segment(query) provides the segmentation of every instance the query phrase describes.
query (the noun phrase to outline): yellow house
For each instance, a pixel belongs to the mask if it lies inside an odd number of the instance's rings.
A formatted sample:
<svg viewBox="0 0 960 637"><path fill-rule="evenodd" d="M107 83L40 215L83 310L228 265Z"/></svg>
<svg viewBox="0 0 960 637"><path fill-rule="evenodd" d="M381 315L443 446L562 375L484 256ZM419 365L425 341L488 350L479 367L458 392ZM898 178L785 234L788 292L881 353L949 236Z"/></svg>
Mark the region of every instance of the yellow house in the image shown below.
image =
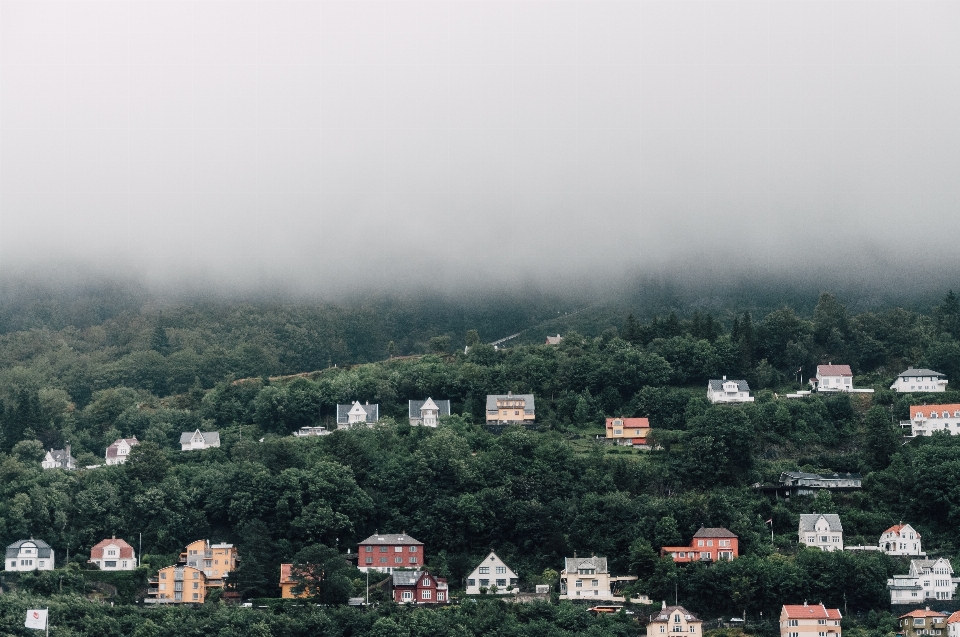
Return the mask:
<svg viewBox="0 0 960 637"><path fill-rule="evenodd" d="M669 637L668 634L678 637L699 637L703 636L702 621L681 606L666 606L665 601L660 611L650 616L646 631L647 637Z"/></svg>
<svg viewBox="0 0 960 637"><path fill-rule="evenodd" d="M565 567L560 574L560 599L577 599L593 601L626 601L620 593L624 583L638 580L636 576L612 576L609 571L606 557L592 556L588 558L565 558Z"/></svg>
<svg viewBox="0 0 960 637"><path fill-rule="evenodd" d="M181 553L179 563L201 570L207 579L207 586L214 587L224 587L224 579L236 568L238 559L237 549L234 545L225 543L212 544L207 540L197 540L187 545L185 551Z"/></svg>
<svg viewBox="0 0 960 637"><path fill-rule="evenodd" d="M491 424L501 424L531 422L535 422L535 400L533 394L519 394L515 395L510 392L506 395L487 395L486 408L486 423Z"/></svg>
<svg viewBox="0 0 960 637"><path fill-rule="evenodd" d="M293 577L293 564L287 563L281 564L280 579L281 597L285 599L304 598L308 597L311 593L315 594L316 591L311 591L312 586L307 586L300 592L295 594L294 590L301 582Z"/></svg>
<svg viewBox="0 0 960 637"><path fill-rule="evenodd" d="M648 438L650 430L649 418L606 418L606 439L620 445L635 446L644 446L648 444Z"/></svg>
<svg viewBox="0 0 960 637"><path fill-rule="evenodd" d="M204 603L207 586L206 579L201 570L188 566L176 565L164 568L159 571L158 576L149 580L150 588L148 601L163 603Z"/></svg>

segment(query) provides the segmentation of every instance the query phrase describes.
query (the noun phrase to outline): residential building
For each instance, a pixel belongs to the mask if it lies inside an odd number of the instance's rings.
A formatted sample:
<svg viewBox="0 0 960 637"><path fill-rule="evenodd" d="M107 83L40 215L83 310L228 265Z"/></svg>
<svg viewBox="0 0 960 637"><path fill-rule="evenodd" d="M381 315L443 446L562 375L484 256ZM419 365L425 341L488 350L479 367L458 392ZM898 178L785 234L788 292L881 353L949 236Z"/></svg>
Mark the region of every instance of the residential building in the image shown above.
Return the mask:
<svg viewBox="0 0 960 637"><path fill-rule="evenodd" d="M948 381L943 373L927 369L918 369L910 368L900 374L891 386L890 389L900 393L907 392L945 392Z"/></svg>
<svg viewBox="0 0 960 637"><path fill-rule="evenodd" d="M140 443L135 436L129 439L118 439L111 444L106 450L105 459L107 465L114 465L126 463L132 448Z"/></svg>
<svg viewBox="0 0 960 637"><path fill-rule="evenodd" d="M362 571L374 571L390 573L397 569L418 569L423 567L425 553L423 543L405 534L383 534L375 533L360 543L358 547L358 569Z"/></svg>
<svg viewBox="0 0 960 637"><path fill-rule="evenodd" d="M910 407L910 421L900 423L901 427L909 427L913 436L929 436L936 431L943 431L952 435L960 433L960 404L938 404L934 405L915 405Z"/></svg>
<svg viewBox="0 0 960 637"><path fill-rule="evenodd" d="M471 595L481 594L481 592L496 592L496 594L507 594L519 592L518 577L492 550L487 557L467 576L466 594Z"/></svg>
<svg viewBox="0 0 960 637"><path fill-rule="evenodd" d="M647 637L662 637L667 634L694 636L699 636L703 635L702 621L690 612L681 606L667 606L664 601L661 610L649 616L646 632Z"/></svg>
<svg viewBox="0 0 960 637"><path fill-rule="evenodd" d="M630 446L647 446L650 427L648 418L606 418L606 439L612 441L616 444Z"/></svg>
<svg viewBox="0 0 960 637"><path fill-rule="evenodd" d="M425 401L415 400L408 400L408 411L409 421L411 426L421 426L436 427L439 423L439 418L443 416L449 416L451 412L450 400L439 400L435 401L429 397Z"/></svg>
<svg viewBox="0 0 960 637"><path fill-rule="evenodd" d="M44 541L31 538L27 540L20 540L6 547L4 570L19 572L41 570L54 570L54 550Z"/></svg>
<svg viewBox="0 0 960 637"><path fill-rule="evenodd" d="M841 637L841 614L839 609L828 609L822 604L812 605L805 602L801 605L783 605L780 616L780 637Z"/></svg>
<svg viewBox="0 0 960 637"><path fill-rule="evenodd" d="M306 437L323 436L332 433L322 426L304 426L292 434L296 437Z"/></svg>
<svg viewBox="0 0 960 637"><path fill-rule="evenodd" d="M749 395L750 390L746 380L729 380L724 375L721 380L712 379L708 381L707 397L710 402L715 404L726 403L739 403L754 402L754 398Z"/></svg>
<svg viewBox="0 0 960 637"><path fill-rule="evenodd" d="M69 470L76 470L76 461L71 452L71 445L67 444L64 449L60 450L50 449L46 454L44 459L41 463L42 469L54 469L59 468Z"/></svg>
<svg viewBox="0 0 960 637"><path fill-rule="evenodd" d="M208 587L224 587L224 580L236 567L239 559L236 547L232 544L225 543L211 544L209 540L196 540L186 546L184 551L180 555L178 562L199 570L204 574Z"/></svg>
<svg viewBox="0 0 960 637"><path fill-rule="evenodd" d="M893 526L884 531L880 537L878 544L880 550L888 555L901 556L914 556L925 555L922 550L921 543L921 535L908 524L901 523Z"/></svg>
<svg viewBox="0 0 960 637"><path fill-rule="evenodd" d="M948 629L948 616L944 613L933 611L928 608L915 610L899 617L900 629L897 634L903 637L924 637L936 635L945 635Z"/></svg>
<svg viewBox="0 0 960 637"><path fill-rule="evenodd" d="M555 336L547 336L545 343L547 345L559 345L563 339L559 333Z"/></svg>
<svg viewBox="0 0 960 637"><path fill-rule="evenodd" d="M337 424L338 428L346 428L356 424L363 424L372 425L379 421L379 405L366 403L362 406L358 400L350 404L337 404Z"/></svg>
<svg viewBox="0 0 960 637"><path fill-rule="evenodd" d="M676 547L661 547L661 556L670 556L675 562L684 563L699 561L706 562L735 559L739 555L738 536L724 528L707 528L701 527L693 536L690 546Z"/></svg>
<svg viewBox="0 0 960 637"><path fill-rule="evenodd" d="M202 432L198 429L194 432L183 432L180 437L181 451L192 450L199 450L216 447L220 447L220 439L219 432Z"/></svg>
<svg viewBox="0 0 960 637"><path fill-rule="evenodd" d="M911 559L908 573L904 575L895 575L887 581L887 586L890 591L891 599L891 604L920 604L930 600L952 600L954 596L954 591L960 579L954 578L952 566L949 560L945 558L936 559Z"/></svg>
<svg viewBox="0 0 960 637"><path fill-rule="evenodd" d="M862 475L858 473L833 473L821 474L797 471L795 472L782 472L779 479L779 486L777 490L785 495L814 495L818 490L845 491L860 489L862 485Z"/></svg>
<svg viewBox="0 0 960 637"><path fill-rule="evenodd" d="M947 620L947 631L948 629L947 637L960 637L960 611L956 611L949 616Z"/></svg>
<svg viewBox="0 0 960 637"><path fill-rule="evenodd" d="M173 565L159 570L158 575L148 580L149 584L147 603L204 603L207 591L207 581L202 571L191 566L179 565Z"/></svg>
<svg viewBox="0 0 960 637"><path fill-rule="evenodd" d="M811 547L817 547L825 551L843 551L843 531L839 516L835 514L800 514L798 537L799 542Z"/></svg>
<svg viewBox="0 0 960 637"><path fill-rule="evenodd" d="M638 577L630 576L612 576L609 571L606 557L593 556L586 558L575 557L571 558L565 558L565 566L560 575L560 599L586 599L592 601L604 600L609 601L624 601L624 597L619 594L625 582L635 581Z"/></svg>
<svg viewBox="0 0 960 637"><path fill-rule="evenodd" d="M104 540L92 547L88 563L95 564L100 570L109 571L120 570L118 571L134 570L137 566L136 554L132 546L122 539L118 539L114 536Z"/></svg>
<svg viewBox="0 0 960 637"><path fill-rule="evenodd" d="M426 570L396 570L392 572L391 582L394 601L398 603L427 604L434 603L445 604L449 603L449 591L446 579L433 576Z"/></svg>
<svg viewBox="0 0 960 637"><path fill-rule="evenodd" d="M849 365L834 365L832 363L825 365L818 365L817 370L817 375L809 379L809 383L816 391L823 392L839 392L872 393L874 389L855 389L853 386L853 375Z"/></svg>
<svg viewBox="0 0 960 637"><path fill-rule="evenodd" d="M486 423L491 424L505 424L531 422L535 422L535 400L533 394L513 394L509 391L507 395L487 395L486 404Z"/></svg>
<svg viewBox="0 0 960 637"><path fill-rule="evenodd" d="M302 598L309 597L312 591L309 583L310 579L306 573L298 572L292 563L281 564L280 577L281 598L287 599ZM303 590L295 593L294 589L303 584Z"/></svg>

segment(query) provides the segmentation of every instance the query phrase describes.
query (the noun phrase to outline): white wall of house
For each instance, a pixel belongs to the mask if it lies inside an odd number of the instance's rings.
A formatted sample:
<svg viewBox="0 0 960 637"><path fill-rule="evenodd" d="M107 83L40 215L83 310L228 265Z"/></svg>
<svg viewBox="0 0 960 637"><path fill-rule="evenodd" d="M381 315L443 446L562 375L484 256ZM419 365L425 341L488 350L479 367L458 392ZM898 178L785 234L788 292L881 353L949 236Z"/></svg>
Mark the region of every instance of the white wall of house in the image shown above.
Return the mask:
<svg viewBox="0 0 960 637"><path fill-rule="evenodd" d="M497 594L510 594L518 591L518 576L492 551L467 577L466 594L471 595L481 594L481 588L489 590L495 585Z"/></svg>
<svg viewBox="0 0 960 637"><path fill-rule="evenodd" d="M880 551L892 556L918 556L923 554L920 534L915 531L909 524L905 524L897 531L888 531L883 533L880 538L878 544Z"/></svg>

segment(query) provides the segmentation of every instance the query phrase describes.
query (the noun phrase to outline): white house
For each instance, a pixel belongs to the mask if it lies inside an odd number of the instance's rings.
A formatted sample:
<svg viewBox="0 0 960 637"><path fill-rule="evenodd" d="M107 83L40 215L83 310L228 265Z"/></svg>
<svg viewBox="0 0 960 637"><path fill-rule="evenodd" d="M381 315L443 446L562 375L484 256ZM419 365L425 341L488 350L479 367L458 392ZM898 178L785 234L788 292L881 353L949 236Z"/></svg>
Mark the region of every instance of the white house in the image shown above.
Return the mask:
<svg viewBox="0 0 960 637"><path fill-rule="evenodd" d="M713 404L722 403L738 403L753 402L754 398L749 395L749 387L747 381L743 380L728 380L726 376L722 376L722 380L708 380L707 397Z"/></svg>
<svg viewBox="0 0 960 637"><path fill-rule="evenodd" d="M54 570L54 551L45 541L32 539L26 540L21 540L6 547L5 571Z"/></svg>
<svg viewBox="0 0 960 637"><path fill-rule="evenodd" d="M89 562L96 565L99 569L112 571L117 570L134 570L137 566L136 554L132 546L122 539L113 538L105 539L92 547Z"/></svg>
<svg viewBox="0 0 960 637"><path fill-rule="evenodd" d="M888 580L887 584L891 597L891 604L921 604L928 600L952 600L956 586L960 579L954 578L952 566L949 560L944 558L934 560L916 559L911 560L908 574L902 575L895 575Z"/></svg>
<svg viewBox="0 0 960 637"><path fill-rule="evenodd" d="M915 405L910 407L910 421L900 423L901 427L910 427L912 436L929 436L935 431L944 431L951 434L960 433L960 404L940 404L936 405Z"/></svg>
<svg viewBox="0 0 960 637"><path fill-rule="evenodd" d="M849 365L834 365L831 363L826 365L818 365L816 376L809 379L809 383L819 392L842 392L865 393L873 393L874 389L855 389L853 386L853 375Z"/></svg>
<svg viewBox="0 0 960 637"><path fill-rule="evenodd" d="M928 369L919 369L909 368L898 376L890 389L899 392L945 392L948 382L944 374Z"/></svg>
<svg viewBox="0 0 960 637"><path fill-rule="evenodd" d="M947 620L947 631L948 629L947 637L960 637L960 611L953 612Z"/></svg>
<svg viewBox="0 0 960 637"><path fill-rule="evenodd" d="M914 556L925 555L922 550L921 545L921 535L908 524L897 524L887 529L880 537L878 544L879 550L889 555L898 556Z"/></svg>
<svg viewBox="0 0 960 637"><path fill-rule="evenodd" d="M491 591L494 586L497 594L509 594L518 592L518 577L492 550L488 556L467 576L466 594L471 595L481 594L481 589Z"/></svg>
<svg viewBox="0 0 960 637"><path fill-rule="evenodd" d="M220 437L218 432L202 432L198 429L194 432L183 432L180 439L181 451L192 450L199 450L220 446Z"/></svg>
<svg viewBox="0 0 960 637"><path fill-rule="evenodd" d="M346 428L354 424L363 423L371 425L379 421L379 404L372 404L367 403L362 406L358 400L351 404L337 404L337 422L338 428Z"/></svg>
<svg viewBox="0 0 960 637"><path fill-rule="evenodd" d="M843 530L838 514L817 514L800 514L798 537L799 542L811 547L817 547L824 551L843 551Z"/></svg>
<svg viewBox="0 0 960 637"><path fill-rule="evenodd" d="M429 397L425 401L417 400L408 400L408 411L409 421L411 426L420 426L436 427L439 422L439 417L444 416L449 416L451 412L450 400L439 400L435 401Z"/></svg>
<svg viewBox="0 0 960 637"><path fill-rule="evenodd" d="M56 450L51 448L46 454L44 459L41 463L42 469L51 469L60 468L68 470L76 470L76 461L71 454L71 445L67 444L63 450Z"/></svg>
<svg viewBox="0 0 960 637"><path fill-rule="evenodd" d="M108 447L107 446L105 457L107 465L114 465L126 463L132 448L140 443L135 436L130 439L118 439Z"/></svg>
<svg viewBox="0 0 960 637"><path fill-rule="evenodd" d="M560 575L560 599L585 599L593 601L624 601L624 597L618 594L622 582L637 581L637 576L611 576L607 563L607 558L592 556L588 558L565 558L565 567Z"/></svg>

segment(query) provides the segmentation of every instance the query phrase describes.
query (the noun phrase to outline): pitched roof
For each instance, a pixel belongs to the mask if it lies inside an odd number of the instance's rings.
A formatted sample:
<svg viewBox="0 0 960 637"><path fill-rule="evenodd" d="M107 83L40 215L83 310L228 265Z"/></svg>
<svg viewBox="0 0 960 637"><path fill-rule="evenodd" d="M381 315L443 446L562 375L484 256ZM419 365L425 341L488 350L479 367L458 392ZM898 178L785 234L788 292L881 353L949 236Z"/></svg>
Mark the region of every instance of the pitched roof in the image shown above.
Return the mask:
<svg viewBox="0 0 960 637"><path fill-rule="evenodd" d="M392 582L393 586L415 586L422 572L418 570L394 570L392 574Z"/></svg>
<svg viewBox="0 0 960 637"><path fill-rule="evenodd" d="M934 611L927 609L918 609L902 615L899 619L910 617L916 618L931 617L948 617L945 613Z"/></svg>
<svg viewBox="0 0 960 637"><path fill-rule="evenodd" d="M139 442L135 436L129 439L118 439L106 448L106 458L116 458L118 454L119 446L121 442L126 442L131 447L138 445Z"/></svg>
<svg viewBox="0 0 960 637"><path fill-rule="evenodd" d="M936 413L938 417L945 411L952 415L955 411L960 411L960 404L938 404L934 405L915 405L910 407L910 413L911 419L915 418L917 414L929 416L932 413Z"/></svg>
<svg viewBox="0 0 960 637"><path fill-rule="evenodd" d="M709 379L708 387L714 391L723 391L723 384L726 382L736 382L738 386L738 391L750 391L749 386L746 380L732 379L721 380L713 379Z"/></svg>
<svg viewBox="0 0 960 637"><path fill-rule="evenodd" d="M781 473L780 482L784 481L783 476L787 476L791 478L799 479L818 480L830 480L853 479L862 479L862 475L858 473L828 473L822 474L798 471L786 471Z"/></svg>
<svg viewBox="0 0 960 637"><path fill-rule="evenodd" d="M951 614L947 620L947 624L950 624L960 622L960 611L955 611L955 612Z"/></svg>
<svg viewBox="0 0 960 637"><path fill-rule="evenodd" d="M44 540L30 539L20 540L6 547L6 557L17 557L23 545L30 545L37 548L37 556L41 558L50 558L52 551L51 547Z"/></svg>
<svg viewBox="0 0 960 637"><path fill-rule="evenodd" d="M827 365L818 365L817 370L817 376L853 376L851 369L849 365L834 365L831 364Z"/></svg>
<svg viewBox="0 0 960 637"><path fill-rule="evenodd" d="M918 377L922 377L931 376L943 378L945 375L939 372L924 368L918 369L910 368L899 374L898 378L911 376Z"/></svg>
<svg viewBox="0 0 960 637"><path fill-rule="evenodd" d="M899 535L901 530L906 527L911 526L908 524L898 524L893 526L892 526L884 531L883 534L890 533L895 533ZM914 530L915 533L918 539L922 535L920 534Z"/></svg>
<svg viewBox="0 0 960 637"><path fill-rule="evenodd" d="M815 526L817 522L821 517L827 522L830 531L837 532L842 532L842 526L838 514L800 514L799 526L800 531L806 532L815 530Z"/></svg>
<svg viewBox="0 0 960 637"><path fill-rule="evenodd" d="M487 395L486 406L488 412L497 412L497 400L508 399L521 399L525 401L524 412L533 414L535 410L535 399L533 394L517 394L507 393L509 394Z"/></svg>
<svg viewBox="0 0 960 637"><path fill-rule="evenodd" d="M702 527L692 536L695 538L737 538L738 536L725 528L719 527Z"/></svg>
<svg viewBox="0 0 960 637"><path fill-rule="evenodd" d="M75 464L75 458L64 449L56 450L51 448L48 454L55 463L57 467L64 467L69 465L67 464Z"/></svg>
<svg viewBox="0 0 960 637"><path fill-rule="evenodd" d="M98 558L102 558L104 549L112 545L117 546L120 550L119 558L132 559L134 556L134 550L132 546L122 539L114 538L103 540L91 548L91 559Z"/></svg>
<svg viewBox="0 0 960 637"><path fill-rule="evenodd" d="M423 543L408 535L404 534L374 534L362 541L359 545L372 544L395 545L423 545Z"/></svg>
<svg viewBox="0 0 960 637"><path fill-rule="evenodd" d="M623 426L627 428L650 428L649 419L647 418L606 418L606 427L608 428L613 427L613 421L617 420L621 421Z"/></svg>
<svg viewBox="0 0 960 637"><path fill-rule="evenodd" d="M593 556L586 558L565 558L565 573L577 572L580 568L591 568L595 569L597 573L608 573L607 561L607 557L600 557Z"/></svg>
<svg viewBox="0 0 960 637"><path fill-rule="evenodd" d="M652 614L649 619L650 622L660 622L669 621L670 616L674 613L678 612L686 617L688 621L693 621L700 622L701 620L683 607L678 605L676 606L667 606Z"/></svg>
<svg viewBox="0 0 960 637"><path fill-rule="evenodd" d="M932 570L937 563L943 562L947 568L949 568L951 573L954 571L949 559L943 558L937 558L935 559L912 559L910 562L910 571L918 573L922 573L924 569L930 569Z"/></svg>
<svg viewBox="0 0 960 637"><path fill-rule="evenodd" d="M180 444L189 443L195 434L199 432L203 440L206 445L210 445L219 446L220 441L219 432L200 432L196 430L193 432L182 432L180 439Z"/></svg>
<svg viewBox="0 0 960 637"><path fill-rule="evenodd" d="M839 609L827 609L822 603L818 605L810 605L806 604L800 605L783 605L783 610L786 614L787 618L798 619L841 619L841 615Z"/></svg>
<svg viewBox="0 0 960 637"><path fill-rule="evenodd" d="M421 418L421 409L423 408L427 401L414 400L408 400L408 410L409 418L413 419L417 419ZM449 416L451 413L451 405L450 400L434 400L428 397L428 400L433 402L438 412L438 416Z"/></svg>
<svg viewBox="0 0 960 637"><path fill-rule="evenodd" d="M337 403L337 424L349 424L349 412L358 404L366 414L366 423L371 424L379 421L379 405L367 403L360 405L358 400L353 403L343 405Z"/></svg>

